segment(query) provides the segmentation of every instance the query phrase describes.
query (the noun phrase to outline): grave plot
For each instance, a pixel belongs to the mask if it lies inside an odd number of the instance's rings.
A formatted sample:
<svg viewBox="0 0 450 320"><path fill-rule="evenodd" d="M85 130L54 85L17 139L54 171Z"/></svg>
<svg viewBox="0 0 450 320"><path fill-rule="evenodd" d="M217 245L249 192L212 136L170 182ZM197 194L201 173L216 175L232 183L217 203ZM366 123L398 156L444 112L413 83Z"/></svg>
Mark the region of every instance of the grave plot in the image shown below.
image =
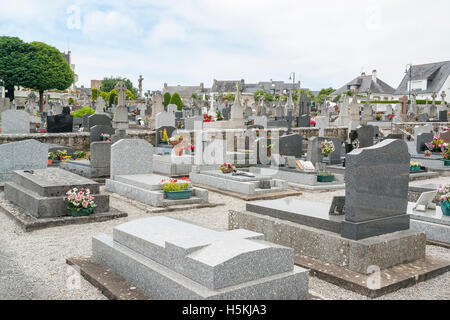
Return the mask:
<svg viewBox="0 0 450 320"><path fill-rule="evenodd" d="M44 228L69 224L78 224L92 222L98 222L127 216L127 214L118 211L109 207L109 196L100 193L100 185L93 181L58 168L47 168L49 169L27 170L18 170L13 172L12 179L5 184L4 192L4 196L0 198L0 209L13 218L26 231L31 231ZM88 189L93 197L96 207L91 215L80 217L72 216L66 200L67 192L75 187L79 191L84 188Z"/></svg>
<svg viewBox="0 0 450 320"><path fill-rule="evenodd" d="M215 166L193 166L190 176L194 185L213 191L226 194L238 198L246 200L250 200L273 199L298 195L302 194L297 191L289 190L287 181L273 178L272 176L242 171L230 172L223 171Z"/></svg>
<svg viewBox="0 0 450 320"><path fill-rule="evenodd" d="M60 168L74 173L81 176L88 178L104 178L109 177L110 173L110 163L111 147L111 143L107 142L92 142L90 148L90 160L77 160L65 162L60 162Z"/></svg>
<svg viewBox="0 0 450 320"><path fill-rule="evenodd" d="M415 230L421 231L426 233L427 239L431 244L435 244L450 248L450 216L444 214L441 205L436 203L437 187L431 189L432 191L422 192L416 202L408 202L408 207L407 211L411 219L411 228ZM425 188L429 190L429 187Z"/></svg>
<svg viewBox="0 0 450 320"><path fill-rule="evenodd" d="M252 203L247 203L246 212L229 211L229 229L244 228L264 233L268 241L294 248L296 255L296 264L312 269L312 274L337 285L373 298L434 277L450 270L450 261L425 254L426 242L426 233L410 229L410 217L407 213L408 204L409 162L410 157L405 142L398 140L386 140L374 146L355 150L347 155L347 175L345 200L339 198L331 205L309 202L296 199L285 199ZM373 275L375 271L380 275L373 284Z"/></svg>
<svg viewBox="0 0 450 320"><path fill-rule="evenodd" d="M94 237L92 241L92 259L68 259L68 263L79 263L83 276L89 272L89 266L95 263L102 265L105 272L111 270L120 277L118 283L124 279L155 300L303 300L308 298L309 279L308 270L294 265L294 253L293 249L266 242L263 235L246 230L237 230L218 232L195 225L166 217L152 217L123 224L114 228L112 237L101 235ZM114 287L117 282L109 283L102 281L94 283L103 291L110 292L109 287ZM88 280L92 277L87 274Z"/></svg>
<svg viewBox="0 0 450 320"><path fill-rule="evenodd" d="M169 155L161 155L153 154L153 171L159 174L170 177L175 177L188 176L192 168L192 164L194 161L194 157L190 155L175 156Z"/></svg>
<svg viewBox="0 0 450 320"><path fill-rule="evenodd" d="M167 177L153 174L153 162L152 156L147 156L153 154L153 146L144 140L128 139L123 139L114 144L111 148L111 179L106 179L106 190L149 205L155 207L168 207L182 205L214 206L216 205L208 203L208 191L200 188L192 187L191 182L182 180L172 181L172 187L175 183L181 187L173 187L174 190L163 190L163 179L167 183L171 182ZM178 189L179 193L169 193Z"/></svg>

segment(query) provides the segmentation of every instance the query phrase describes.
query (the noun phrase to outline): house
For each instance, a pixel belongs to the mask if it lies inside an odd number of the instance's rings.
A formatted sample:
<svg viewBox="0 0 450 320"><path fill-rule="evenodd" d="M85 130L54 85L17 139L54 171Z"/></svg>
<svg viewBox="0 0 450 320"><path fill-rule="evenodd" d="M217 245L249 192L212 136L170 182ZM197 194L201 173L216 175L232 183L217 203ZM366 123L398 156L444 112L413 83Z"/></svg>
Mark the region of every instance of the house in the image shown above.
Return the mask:
<svg viewBox="0 0 450 320"><path fill-rule="evenodd" d="M364 72L359 76L332 93L331 97L335 97L344 93L350 91L356 90L357 95L361 96L360 100L364 100L367 95L367 90L370 89L371 95L371 100L393 100L394 98L395 89L389 85L385 82L378 78L376 70L373 70L372 75L366 75Z"/></svg>
<svg viewBox="0 0 450 320"><path fill-rule="evenodd" d="M175 86L170 86L166 83L164 83L164 87L162 91L163 96L166 92L169 92L172 96L174 93L178 93L182 99L190 99L194 93L198 95L198 96L209 95L211 89L207 88L205 88L203 82L202 84L201 82L199 86L183 86L179 85Z"/></svg>
<svg viewBox="0 0 450 320"><path fill-rule="evenodd" d="M406 74L395 92L395 96L400 96L409 95L411 91L415 90L417 93L417 100L427 99L431 100L434 92L437 96L437 100L441 100L442 91L446 91L447 96L450 92L450 61L439 62L417 65L412 65L411 69Z"/></svg>

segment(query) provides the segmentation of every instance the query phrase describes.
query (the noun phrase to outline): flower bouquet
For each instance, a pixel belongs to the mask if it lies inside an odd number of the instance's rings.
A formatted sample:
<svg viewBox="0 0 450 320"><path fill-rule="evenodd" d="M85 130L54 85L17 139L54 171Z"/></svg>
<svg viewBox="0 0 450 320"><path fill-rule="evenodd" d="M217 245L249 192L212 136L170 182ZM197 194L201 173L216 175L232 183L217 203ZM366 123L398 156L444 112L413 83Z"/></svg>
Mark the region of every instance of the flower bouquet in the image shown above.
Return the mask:
<svg viewBox="0 0 450 320"><path fill-rule="evenodd" d="M323 156L328 157L335 151L335 147L333 142L329 140L326 140L321 143L320 148Z"/></svg>
<svg viewBox="0 0 450 320"><path fill-rule="evenodd" d="M56 156L53 152L49 152L48 155L48 165L51 165Z"/></svg>
<svg viewBox="0 0 450 320"><path fill-rule="evenodd" d="M382 118L382 113L378 113L375 115L375 119L378 121L380 121Z"/></svg>
<svg viewBox="0 0 450 320"><path fill-rule="evenodd" d="M212 116L205 114L203 118L203 122L207 123L212 122Z"/></svg>
<svg viewBox="0 0 450 320"><path fill-rule="evenodd" d="M440 204L443 214L447 216L450 216L450 185L439 186L438 192L436 198L436 200L440 202Z"/></svg>
<svg viewBox="0 0 450 320"><path fill-rule="evenodd" d="M57 150L57 159L60 161L68 161L71 157L67 155L67 150Z"/></svg>
<svg viewBox="0 0 450 320"><path fill-rule="evenodd" d="M442 154L443 160L444 162L444 166L450 166L450 148L447 148Z"/></svg>
<svg viewBox="0 0 450 320"><path fill-rule="evenodd" d="M175 136L171 137L168 141L170 145L175 146L179 144L183 141L183 136L177 135L173 135Z"/></svg>
<svg viewBox="0 0 450 320"><path fill-rule="evenodd" d="M220 171L225 174L232 173L237 171L233 164L229 163L225 163L221 165L220 164L219 169Z"/></svg>
<svg viewBox="0 0 450 320"><path fill-rule="evenodd" d="M92 214L94 209L96 205L94 201L94 197L90 194L90 190L86 188L81 189L73 188L66 193L67 197L65 198L67 202L67 207L70 211L73 217L88 216Z"/></svg>
<svg viewBox="0 0 450 320"><path fill-rule="evenodd" d="M434 136L433 140L430 143L426 144L429 149L433 152L441 152L444 145L444 143L443 139L440 138L440 136Z"/></svg>
<svg viewBox="0 0 450 320"><path fill-rule="evenodd" d="M109 134L103 133L100 135L101 141L106 142L111 142L111 136Z"/></svg>

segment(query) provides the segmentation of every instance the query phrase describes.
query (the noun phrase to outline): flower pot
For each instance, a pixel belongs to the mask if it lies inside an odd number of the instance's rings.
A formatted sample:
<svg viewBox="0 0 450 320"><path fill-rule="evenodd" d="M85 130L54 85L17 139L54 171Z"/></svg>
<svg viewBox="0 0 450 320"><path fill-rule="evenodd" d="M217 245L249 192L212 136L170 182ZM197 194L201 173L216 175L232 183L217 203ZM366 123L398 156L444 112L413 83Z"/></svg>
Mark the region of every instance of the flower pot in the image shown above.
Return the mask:
<svg viewBox="0 0 450 320"><path fill-rule="evenodd" d="M444 166L450 166L450 160L443 160L444 162Z"/></svg>
<svg viewBox="0 0 450 320"><path fill-rule="evenodd" d="M53 159L48 159L48 165L51 165L53 163Z"/></svg>
<svg viewBox="0 0 450 320"><path fill-rule="evenodd" d="M445 216L450 216L450 201L443 201L441 202L440 203L440 204L442 211Z"/></svg>
<svg viewBox="0 0 450 320"><path fill-rule="evenodd" d="M166 145L169 143L166 141L160 141L160 144L162 145Z"/></svg>
<svg viewBox="0 0 450 320"><path fill-rule="evenodd" d="M190 189L186 189L188 190L178 191L165 191L165 193L168 199L188 199L190 198L192 194L192 190Z"/></svg>
<svg viewBox="0 0 450 320"><path fill-rule="evenodd" d="M180 141L169 141L169 144L172 146L176 146L182 142Z"/></svg>
<svg viewBox="0 0 450 320"><path fill-rule="evenodd" d="M72 217L90 216L93 212L94 208L84 208L80 210L70 209Z"/></svg>
<svg viewBox="0 0 450 320"><path fill-rule="evenodd" d="M333 182L334 180L334 175L326 176L319 176L321 175L317 176L317 181L320 182L324 182L322 183L329 182Z"/></svg>
<svg viewBox="0 0 450 320"><path fill-rule="evenodd" d="M421 167L417 166L411 166L410 168L410 172L417 172L421 170Z"/></svg>

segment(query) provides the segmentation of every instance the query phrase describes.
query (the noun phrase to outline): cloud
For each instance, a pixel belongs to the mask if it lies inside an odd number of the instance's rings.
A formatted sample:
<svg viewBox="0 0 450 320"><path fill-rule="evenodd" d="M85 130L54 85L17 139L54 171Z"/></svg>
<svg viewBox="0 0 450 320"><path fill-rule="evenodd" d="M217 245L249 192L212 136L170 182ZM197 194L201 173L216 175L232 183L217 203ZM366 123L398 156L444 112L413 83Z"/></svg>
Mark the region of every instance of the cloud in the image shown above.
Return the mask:
<svg viewBox="0 0 450 320"><path fill-rule="evenodd" d="M151 30L148 41L150 45L159 45L165 43L181 42L185 42L188 38L187 33L185 27L184 27L173 20L169 19L164 19L159 23Z"/></svg>

